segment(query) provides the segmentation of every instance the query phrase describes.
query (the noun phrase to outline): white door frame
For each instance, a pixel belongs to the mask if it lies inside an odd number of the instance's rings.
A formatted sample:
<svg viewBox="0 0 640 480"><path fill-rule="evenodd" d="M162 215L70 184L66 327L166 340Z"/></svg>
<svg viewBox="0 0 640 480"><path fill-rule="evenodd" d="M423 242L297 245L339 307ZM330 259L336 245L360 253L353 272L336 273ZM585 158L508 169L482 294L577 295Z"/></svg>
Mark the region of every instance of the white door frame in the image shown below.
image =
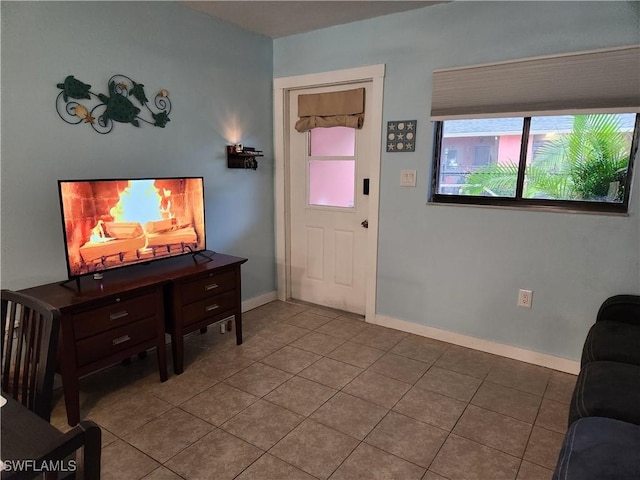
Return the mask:
<svg viewBox="0 0 640 480"><path fill-rule="evenodd" d="M374 135L379 132L378 142L373 142L371 148L370 169L369 214L368 220L369 228L366 257L365 318L366 322L374 322L376 309L376 296L378 240L379 187L382 137L383 139L382 118L383 94L385 64L312 74L278 78L274 78L274 135L275 157L275 202L277 279L278 299L285 300L290 297L290 240L289 221L290 217L289 198L289 163L287 146L289 139L288 106L289 91L305 88L346 84L371 80L372 110L365 113L365 122L372 122Z"/></svg>

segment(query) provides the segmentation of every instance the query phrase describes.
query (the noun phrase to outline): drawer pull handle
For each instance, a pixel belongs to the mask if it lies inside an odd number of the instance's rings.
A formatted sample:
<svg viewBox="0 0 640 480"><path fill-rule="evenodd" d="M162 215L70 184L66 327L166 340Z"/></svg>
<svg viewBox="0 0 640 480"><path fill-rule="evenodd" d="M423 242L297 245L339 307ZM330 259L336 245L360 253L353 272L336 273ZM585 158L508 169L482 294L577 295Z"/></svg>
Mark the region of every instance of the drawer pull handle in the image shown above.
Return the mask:
<svg viewBox="0 0 640 480"><path fill-rule="evenodd" d="M219 308L219 306L218 304L214 304L206 307L206 312L209 312L215 310Z"/></svg>
<svg viewBox="0 0 640 480"><path fill-rule="evenodd" d="M128 317L128 312L126 311L123 311L119 312L110 314L109 318L111 321L126 317L127 315Z"/></svg>
<svg viewBox="0 0 640 480"><path fill-rule="evenodd" d="M219 287L218 284L214 283L205 286L205 291L209 291L215 289Z"/></svg>
<svg viewBox="0 0 640 480"><path fill-rule="evenodd" d="M129 335L124 335L124 336L117 338L112 341L112 343L115 347L117 345L128 341L132 339L131 338Z"/></svg>

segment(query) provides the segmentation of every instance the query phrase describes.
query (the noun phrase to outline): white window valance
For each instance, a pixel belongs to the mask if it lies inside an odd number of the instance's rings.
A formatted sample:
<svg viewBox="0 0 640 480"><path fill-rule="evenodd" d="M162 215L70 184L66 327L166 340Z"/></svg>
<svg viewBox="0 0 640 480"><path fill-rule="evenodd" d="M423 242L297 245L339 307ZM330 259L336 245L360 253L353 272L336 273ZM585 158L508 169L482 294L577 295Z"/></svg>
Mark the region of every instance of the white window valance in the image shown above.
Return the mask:
<svg viewBox="0 0 640 480"><path fill-rule="evenodd" d="M640 112L640 44L606 49L529 58L503 62L437 70L433 72L433 83L431 120L443 120L459 118L479 118L574 113L602 113Z"/></svg>
<svg viewBox="0 0 640 480"><path fill-rule="evenodd" d="M358 129L362 128L364 122L365 88L360 88L349 90L316 94L298 95L298 114L300 118L295 125L297 131L304 132L317 127L324 127L345 126Z"/></svg>

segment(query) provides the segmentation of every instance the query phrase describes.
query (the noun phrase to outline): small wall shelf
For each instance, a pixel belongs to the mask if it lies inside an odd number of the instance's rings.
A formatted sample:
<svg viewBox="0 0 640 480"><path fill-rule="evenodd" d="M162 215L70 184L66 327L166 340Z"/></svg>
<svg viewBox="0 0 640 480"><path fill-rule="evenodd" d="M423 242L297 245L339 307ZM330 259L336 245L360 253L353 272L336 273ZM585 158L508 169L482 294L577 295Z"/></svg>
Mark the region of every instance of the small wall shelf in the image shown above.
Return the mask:
<svg viewBox="0 0 640 480"><path fill-rule="evenodd" d="M251 147L244 147L241 145L229 145L227 148L227 152L228 168L234 168L251 169L256 170L258 165L257 161L257 157L264 157L263 152Z"/></svg>

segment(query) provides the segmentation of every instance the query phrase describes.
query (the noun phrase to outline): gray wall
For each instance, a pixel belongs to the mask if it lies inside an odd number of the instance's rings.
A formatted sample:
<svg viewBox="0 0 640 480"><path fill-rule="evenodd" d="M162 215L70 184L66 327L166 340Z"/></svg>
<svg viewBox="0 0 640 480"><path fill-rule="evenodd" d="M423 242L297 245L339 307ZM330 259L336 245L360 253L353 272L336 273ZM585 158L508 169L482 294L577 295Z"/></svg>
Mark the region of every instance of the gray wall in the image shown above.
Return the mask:
<svg viewBox="0 0 640 480"><path fill-rule="evenodd" d="M636 43L640 40L640 15L638 2L456 2L274 40L274 74L275 78L382 63L386 65L383 120L418 119L417 152L400 154L382 154L377 309L382 315L577 360L584 338L602 300L616 293L640 293L638 182L636 177L629 216L612 216L506 210L426 204L431 171L432 125L429 120L432 70L439 68ZM400 169L417 169L418 187L414 189L399 187ZM518 288L534 290L532 310L516 308Z"/></svg>
<svg viewBox="0 0 640 480"><path fill-rule="evenodd" d="M207 243L210 249L250 258L243 268L243 298L251 298L275 289L272 134L272 40L244 31L173 2L2 2L2 56L1 233L2 287L16 289L67 278L57 188L57 179L172 176L205 176ZM54 107L58 84L69 74L93 86L93 91L107 93L107 79L120 72L145 85L148 96L166 87L174 106L167 127L162 129L143 124L140 128L118 123L109 135L100 135L87 126L68 125L59 118ZM226 169L225 145L233 140L265 150L265 156L257 171Z"/></svg>

